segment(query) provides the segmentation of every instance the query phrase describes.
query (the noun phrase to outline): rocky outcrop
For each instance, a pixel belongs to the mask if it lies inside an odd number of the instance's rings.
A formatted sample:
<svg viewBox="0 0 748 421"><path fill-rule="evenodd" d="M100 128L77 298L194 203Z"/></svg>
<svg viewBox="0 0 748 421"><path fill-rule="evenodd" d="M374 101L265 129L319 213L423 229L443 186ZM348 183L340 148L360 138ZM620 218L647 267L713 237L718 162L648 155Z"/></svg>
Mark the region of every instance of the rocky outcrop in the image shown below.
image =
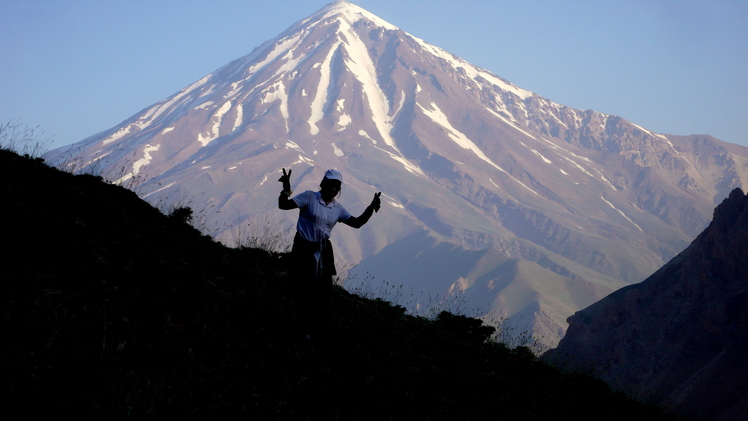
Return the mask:
<svg viewBox="0 0 748 421"><path fill-rule="evenodd" d="M575 371L587 372L640 399L661 404L683 414L719 420L748 420L748 251L748 197L740 189L736 189L715 209L713 221L692 243L689 247L643 282L623 288L569 318L569 329L557 348L546 353L543 357L548 362Z"/></svg>

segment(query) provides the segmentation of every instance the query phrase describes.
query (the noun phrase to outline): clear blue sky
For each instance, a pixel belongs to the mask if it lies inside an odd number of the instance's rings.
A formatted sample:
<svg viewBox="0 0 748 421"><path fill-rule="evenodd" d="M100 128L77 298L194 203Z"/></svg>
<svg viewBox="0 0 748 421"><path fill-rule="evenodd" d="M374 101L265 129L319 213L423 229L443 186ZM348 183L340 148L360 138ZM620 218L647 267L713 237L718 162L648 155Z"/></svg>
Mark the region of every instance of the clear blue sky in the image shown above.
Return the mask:
<svg viewBox="0 0 748 421"><path fill-rule="evenodd" d="M564 105L619 115L652 131L676 134L710 134L723 140L748 146L748 0L357 0L357 4L402 29L505 78L517 85ZM237 58L326 5L326 0L127 0L0 0L0 123L16 119L33 126L39 126L55 139L52 148L72 143L113 126Z"/></svg>

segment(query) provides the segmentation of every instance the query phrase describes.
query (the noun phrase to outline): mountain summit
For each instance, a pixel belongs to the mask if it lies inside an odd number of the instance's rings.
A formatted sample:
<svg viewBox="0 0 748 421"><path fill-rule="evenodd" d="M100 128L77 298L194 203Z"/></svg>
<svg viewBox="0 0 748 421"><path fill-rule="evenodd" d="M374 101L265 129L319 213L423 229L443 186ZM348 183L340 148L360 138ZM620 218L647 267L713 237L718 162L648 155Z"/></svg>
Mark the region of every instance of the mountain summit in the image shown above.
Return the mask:
<svg viewBox="0 0 748 421"><path fill-rule="evenodd" d="M45 159L70 170L96 173L135 190L143 199L163 207L188 205L194 209L203 228L227 244L238 242L258 215L271 219L288 217L275 209L281 168L293 168L293 190L315 189L327 168L338 168L346 177L342 200L353 214L363 209L375 191L382 191L383 206L376 218L359 232L341 228L332 233L344 265L355 265L348 287L376 291L380 284L403 285L398 295L415 297L404 305L417 312L437 300L443 306L458 305L473 315L496 321L510 319L519 330L530 330L552 345L564 334L566 317L622 286L642 280L687 245L708 222L713 205L748 180L748 149L706 136L676 136L653 133L618 116L559 105L405 32L351 3L340 1L329 4L252 51L106 131L48 154Z"/></svg>

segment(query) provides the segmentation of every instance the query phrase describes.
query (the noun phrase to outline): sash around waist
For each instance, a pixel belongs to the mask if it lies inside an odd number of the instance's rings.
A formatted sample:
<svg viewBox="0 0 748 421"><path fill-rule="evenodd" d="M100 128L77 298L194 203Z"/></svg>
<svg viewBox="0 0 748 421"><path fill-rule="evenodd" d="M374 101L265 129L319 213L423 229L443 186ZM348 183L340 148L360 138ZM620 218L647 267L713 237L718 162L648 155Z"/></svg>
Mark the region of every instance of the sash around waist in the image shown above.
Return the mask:
<svg viewBox="0 0 748 421"><path fill-rule="evenodd" d="M294 238L292 250L292 255L297 263L300 267L295 269L308 273L310 272L317 276L322 272L327 275L337 275L335 267L333 247L329 239L325 239L319 242L315 242L306 240L297 232Z"/></svg>

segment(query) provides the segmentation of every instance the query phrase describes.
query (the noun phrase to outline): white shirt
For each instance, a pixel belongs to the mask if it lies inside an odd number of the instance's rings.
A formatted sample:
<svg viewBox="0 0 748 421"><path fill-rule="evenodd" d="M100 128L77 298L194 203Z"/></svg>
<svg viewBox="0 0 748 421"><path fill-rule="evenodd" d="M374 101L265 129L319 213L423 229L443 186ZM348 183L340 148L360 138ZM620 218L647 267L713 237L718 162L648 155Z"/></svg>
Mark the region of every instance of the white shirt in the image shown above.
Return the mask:
<svg viewBox="0 0 748 421"><path fill-rule="evenodd" d="M337 222L341 222L346 220L352 216L345 208L334 199L327 205L321 197L321 193L308 190L290 199L298 205L300 212L297 226L297 230L302 237L308 241L319 242L330 237L331 230Z"/></svg>

